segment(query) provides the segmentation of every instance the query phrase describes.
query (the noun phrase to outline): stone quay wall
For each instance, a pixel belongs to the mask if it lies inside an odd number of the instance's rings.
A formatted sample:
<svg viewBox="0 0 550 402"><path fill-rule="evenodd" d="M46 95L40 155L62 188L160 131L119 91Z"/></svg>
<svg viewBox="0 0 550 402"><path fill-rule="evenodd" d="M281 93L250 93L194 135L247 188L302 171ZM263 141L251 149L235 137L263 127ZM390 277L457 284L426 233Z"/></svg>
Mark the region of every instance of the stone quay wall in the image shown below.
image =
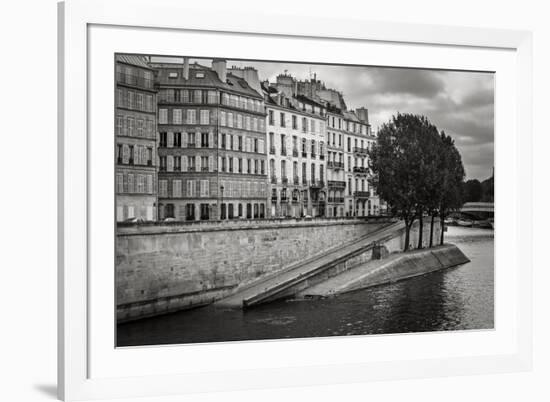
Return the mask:
<svg viewBox="0 0 550 402"><path fill-rule="evenodd" d="M315 219L255 220L223 222L199 222L184 224L170 224L118 226L116 238L116 274L117 320L121 322L207 304L226 296L236 288L252 282L260 276L274 274L304 260L373 232L388 224L390 220L338 219Z"/></svg>

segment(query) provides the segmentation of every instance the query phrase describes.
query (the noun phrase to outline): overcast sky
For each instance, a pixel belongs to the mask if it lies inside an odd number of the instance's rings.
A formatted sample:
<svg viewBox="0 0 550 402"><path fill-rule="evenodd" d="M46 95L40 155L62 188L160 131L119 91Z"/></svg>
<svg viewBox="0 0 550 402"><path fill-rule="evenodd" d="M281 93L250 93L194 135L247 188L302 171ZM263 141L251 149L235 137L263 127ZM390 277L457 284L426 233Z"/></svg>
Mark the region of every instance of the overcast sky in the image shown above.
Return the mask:
<svg viewBox="0 0 550 402"><path fill-rule="evenodd" d="M253 66L259 71L260 79L274 82L277 75L285 71L299 79L308 79L313 73L330 88L338 90L343 93L348 108L353 109L363 106L369 109L370 122L374 131L398 112L420 114L424 115L441 130L452 136L461 154L468 179L475 178L483 180L491 176L494 162L494 75L490 73L404 69L375 67L335 66L269 62L234 61L228 60L228 66ZM209 61L200 61L206 65L210 65Z"/></svg>

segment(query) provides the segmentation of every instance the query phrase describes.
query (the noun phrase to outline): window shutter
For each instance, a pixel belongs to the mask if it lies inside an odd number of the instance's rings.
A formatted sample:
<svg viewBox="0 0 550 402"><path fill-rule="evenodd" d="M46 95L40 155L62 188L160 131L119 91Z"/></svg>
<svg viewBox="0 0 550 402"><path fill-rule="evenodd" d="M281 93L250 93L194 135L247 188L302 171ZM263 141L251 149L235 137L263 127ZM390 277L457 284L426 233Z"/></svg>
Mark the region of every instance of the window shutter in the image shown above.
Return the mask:
<svg viewBox="0 0 550 402"><path fill-rule="evenodd" d="M123 144L122 148L123 152L123 163L127 164L129 160L129 147L127 144Z"/></svg>
<svg viewBox="0 0 550 402"><path fill-rule="evenodd" d="M171 148L172 147L173 147L174 140L174 136L173 132L168 132L167 135L167 147Z"/></svg>
<svg viewBox="0 0 550 402"><path fill-rule="evenodd" d="M213 132L210 132L209 135L209 146L210 148L214 148L214 136Z"/></svg>
<svg viewBox="0 0 550 402"><path fill-rule="evenodd" d="M133 193L135 192L134 185L134 175L132 174L128 174L128 193Z"/></svg>
<svg viewBox="0 0 550 402"><path fill-rule="evenodd" d="M172 155L168 155L167 158L167 171L172 172L173 170L173 157Z"/></svg>
<svg viewBox="0 0 550 402"><path fill-rule="evenodd" d="M196 158L196 171L200 171L201 169L201 158L202 157L198 156Z"/></svg>
<svg viewBox="0 0 550 402"><path fill-rule="evenodd" d="M182 147L187 147L188 141L188 136L187 132L183 132L182 135Z"/></svg>
<svg viewBox="0 0 550 402"><path fill-rule="evenodd" d="M210 172L214 171L214 161L212 156L209 156L208 159L209 166L209 170Z"/></svg>
<svg viewBox="0 0 550 402"><path fill-rule="evenodd" d="M188 168L188 160L186 155L183 155L182 157L181 166L181 170L184 172L186 172Z"/></svg>
<svg viewBox="0 0 550 402"><path fill-rule="evenodd" d="M153 176L151 175L147 175L147 193L152 194L153 192Z"/></svg>

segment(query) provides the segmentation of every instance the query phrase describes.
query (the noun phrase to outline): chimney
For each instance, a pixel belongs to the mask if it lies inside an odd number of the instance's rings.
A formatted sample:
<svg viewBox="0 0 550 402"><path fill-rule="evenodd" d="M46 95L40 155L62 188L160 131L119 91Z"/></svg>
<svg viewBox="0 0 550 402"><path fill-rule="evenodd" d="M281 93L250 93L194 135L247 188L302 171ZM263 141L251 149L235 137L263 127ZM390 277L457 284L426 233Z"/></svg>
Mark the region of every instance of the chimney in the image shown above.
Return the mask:
<svg viewBox="0 0 550 402"><path fill-rule="evenodd" d="M227 78L227 73L226 60L222 59L214 59L212 62L212 70L214 70L217 74L220 80L224 83L226 82Z"/></svg>
<svg viewBox="0 0 550 402"><path fill-rule="evenodd" d="M356 113L359 119L363 122L367 124L369 123L368 113L368 109L363 107L356 109Z"/></svg>
<svg viewBox="0 0 550 402"><path fill-rule="evenodd" d="M185 80L188 80L189 78L189 59L186 57L184 60L182 76Z"/></svg>

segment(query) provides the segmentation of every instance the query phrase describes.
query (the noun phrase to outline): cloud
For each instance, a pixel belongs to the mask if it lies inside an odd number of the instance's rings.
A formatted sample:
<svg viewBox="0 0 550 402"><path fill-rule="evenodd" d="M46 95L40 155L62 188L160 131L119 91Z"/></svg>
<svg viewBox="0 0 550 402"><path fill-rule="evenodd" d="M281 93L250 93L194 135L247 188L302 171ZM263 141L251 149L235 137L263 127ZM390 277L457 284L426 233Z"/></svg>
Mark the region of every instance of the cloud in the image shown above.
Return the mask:
<svg viewBox="0 0 550 402"><path fill-rule="evenodd" d="M299 79L309 79L315 74L325 85L341 91L349 108L365 107L369 109L371 126L376 129L398 112L420 114L424 115L441 130L452 136L461 154L468 178L478 178L483 179L490 176L494 163L494 75L490 73L420 69L376 67L338 66L307 64L263 62L235 62L229 61L228 64L249 65L256 67L261 78L274 81L276 76L285 71Z"/></svg>

